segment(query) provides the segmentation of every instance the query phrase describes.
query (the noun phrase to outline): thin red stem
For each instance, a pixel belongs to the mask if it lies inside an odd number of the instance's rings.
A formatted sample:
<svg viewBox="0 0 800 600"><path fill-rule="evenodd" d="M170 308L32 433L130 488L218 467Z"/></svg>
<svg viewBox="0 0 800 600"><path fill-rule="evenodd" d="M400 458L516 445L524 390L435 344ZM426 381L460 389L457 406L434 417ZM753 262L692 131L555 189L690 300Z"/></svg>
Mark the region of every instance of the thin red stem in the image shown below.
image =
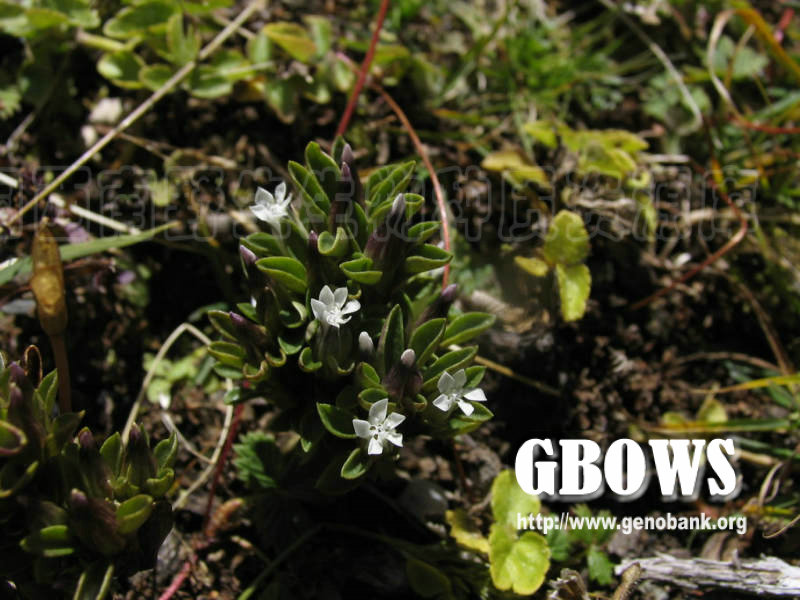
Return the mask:
<svg viewBox="0 0 800 600"><path fill-rule="evenodd" d="M371 39L370 44L359 71L357 80L336 131L336 136L342 136L346 131L359 96L363 87L374 56L379 36L390 4L390 0L382 0L379 11L376 25Z"/></svg>
<svg viewBox="0 0 800 600"><path fill-rule="evenodd" d="M442 227L442 233L445 249L450 252L451 246L445 200L437 174L421 141L407 116L402 109L385 89L377 83L373 83L372 87L377 90L392 109L405 128L424 164L429 172L434 189ZM444 269L442 287L447 287L449 273L449 264Z"/></svg>
<svg viewBox="0 0 800 600"><path fill-rule="evenodd" d="M233 442L236 437L240 423L244 405L239 403L235 408L230 428L222 451L218 459L211 484L206 508L204 516L203 531L206 532L210 520L210 516L216 489L231 450Z"/></svg>

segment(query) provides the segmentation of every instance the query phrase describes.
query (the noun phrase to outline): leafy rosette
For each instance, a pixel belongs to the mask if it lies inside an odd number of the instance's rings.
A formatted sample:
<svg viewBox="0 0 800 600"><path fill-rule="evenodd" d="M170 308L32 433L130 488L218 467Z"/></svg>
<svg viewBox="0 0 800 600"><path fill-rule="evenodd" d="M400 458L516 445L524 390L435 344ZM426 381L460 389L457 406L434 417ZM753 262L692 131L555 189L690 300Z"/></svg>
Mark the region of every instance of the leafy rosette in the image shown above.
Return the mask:
<svg viewBox="0 0 800 600"><path fill-rule="evenodd" d="M322 480L359 478L383 456L392 455L403 443L403 436L422 434L444 438L472 431L492 416L479 385L485 368L472 365L478 347L463 345L492 325L494 317L481 313L454 314L455 285L442 290L439 274L453 256L433 242L441 225L421 219L424 197L406 191L415 169L414 161L375 169L362 184L351 147L338 138L330 156L315 143L307 145L304 165L290 161L288 169L298 194L289 195L283 182L272 193L259 188L252 211L267 230L243 238L240 253L248 282L251 300L238 304L236 312L212 311L209 318L225 339L211 344L210 351L217 360L216 371L243 383L230 397L232 403L263 395L280 409L271 427L299 432L305 454L325 456Z"/></svg>
<svg viewBox="0 0 800 600"><path fill-rule="evenodd" d="M178 450L175 435L151 448L146 434L134 426L126 446L117 432L100 447L86 427L74 435L83 413L70 413L53 416L58 385L56 373L49 373L36 387L22 367L13 363L0 372L0 522L5 532L0 551L8 560L0 562L0 581L12 581L24 598L64 597L97 600L110 596L114 573L128 574L154 566L158 549L171 528L173 522L171 505L164 497L174 481L173 463Z"/></svg>

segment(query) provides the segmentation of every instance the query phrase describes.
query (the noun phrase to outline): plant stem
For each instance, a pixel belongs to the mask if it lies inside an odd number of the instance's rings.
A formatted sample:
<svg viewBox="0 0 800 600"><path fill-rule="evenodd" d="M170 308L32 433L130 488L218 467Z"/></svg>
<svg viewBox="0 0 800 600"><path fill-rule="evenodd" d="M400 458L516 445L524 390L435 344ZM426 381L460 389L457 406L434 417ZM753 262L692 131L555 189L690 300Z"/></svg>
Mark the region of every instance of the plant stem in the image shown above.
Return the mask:
<svg viewBox="0 0 800 600"><path fill-rule="evenodd" d="M68 355L66 349L65 339L63 334L49 336L50 341L54 356L57 371L58 385L58 401L61 414L72 412L71 395L71 388Z"/></svg>

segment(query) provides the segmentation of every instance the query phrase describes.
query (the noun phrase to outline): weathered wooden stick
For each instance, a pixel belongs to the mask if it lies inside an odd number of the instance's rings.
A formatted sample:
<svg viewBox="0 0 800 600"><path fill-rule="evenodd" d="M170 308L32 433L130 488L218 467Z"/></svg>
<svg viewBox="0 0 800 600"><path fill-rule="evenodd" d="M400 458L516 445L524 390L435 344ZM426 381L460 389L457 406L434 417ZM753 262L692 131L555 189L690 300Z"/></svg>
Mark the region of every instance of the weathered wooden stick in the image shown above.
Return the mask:
<svg viewBox="0 0 800 600"><path fill-rule="evenodd" d="M800 597L800 568L789 564L775 557L764 557L759 559L737 560L726 562L698 558L684 559L677 558L661 553L657 557L627 560L615 568L617 576L632 564L638 563L641 568L640 578L667 582L686 589L713 588L774 597Z"/></svg>

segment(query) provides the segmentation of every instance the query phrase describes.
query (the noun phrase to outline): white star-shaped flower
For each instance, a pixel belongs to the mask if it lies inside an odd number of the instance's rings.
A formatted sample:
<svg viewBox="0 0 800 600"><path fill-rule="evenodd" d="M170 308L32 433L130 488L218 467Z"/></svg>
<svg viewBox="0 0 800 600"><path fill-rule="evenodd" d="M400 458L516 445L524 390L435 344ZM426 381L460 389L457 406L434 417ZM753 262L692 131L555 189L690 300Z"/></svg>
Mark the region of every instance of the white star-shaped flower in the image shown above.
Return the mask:
<svg viewBox="0 0 800 600"><path fill-rule="evenodd" d="M387 416L388 404L389 399L385 398L374 403L370 408L368 420L353 419L353 427L357 436L369 440L368 447L368 455L381 454L387 442L399 447L402 447L402 435L394 430L406 419L404 415L393 412Z"/></svg>
<svg viewBox="0 0 800 600"><path fill-rule="evenodd" d="M255 204L249 208L257 218L268 223L272 226L277 228L282 219L288 216L288 207L291 201L291 194L286 195L286 183L282 182L275 188L275 195L260 187L257 190L255 196Z"/></svg>
<svg viewBox="0 0 800 600"><path fill-rule="evenodd" d="M433 401L433 405L445 412L450 410L456 403L463 413L468 416L474 412L474 408L469 401L486 402L486 397L483 391L479 388L473 388L465 389L467 377L464 369L461 369L451 376L448 372L443 372L438 381L437 385L440 395Z"/></svg>
<svg viewBox="0 0 800 600"><path fill-rule="evenodd" d="M335 326L338 329L340 325L347 323L351 318L349 314L354 313L360 309L360 303L356 300L347 300L348 293L346 287L337 288L335 291L331 291L330 287L326 285L322 289L318 299L311 299L310 301L312 310L315 317L325 325Z"/></svg>

